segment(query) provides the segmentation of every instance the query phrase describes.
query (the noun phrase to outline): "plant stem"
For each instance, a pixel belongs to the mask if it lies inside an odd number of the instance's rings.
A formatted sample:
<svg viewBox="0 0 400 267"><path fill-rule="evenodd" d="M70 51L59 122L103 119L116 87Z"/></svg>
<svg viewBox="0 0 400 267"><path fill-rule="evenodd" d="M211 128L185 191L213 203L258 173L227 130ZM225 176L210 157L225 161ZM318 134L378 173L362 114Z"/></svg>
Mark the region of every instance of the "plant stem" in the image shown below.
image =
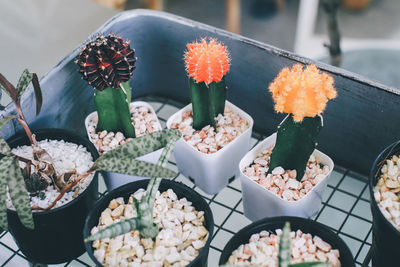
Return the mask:
<svg viewBox="0 0 400 267"><path fill-rule="evenodd" d="M341 64L342 59L342 55L340 45L340 36L337 18L337 14L340 4L340 0L323 0L321 3L327 15L328 27L328 31L330 42L330 44L324 44L329 49L330 55L330 60L332 65L339 67Z"/></svg>

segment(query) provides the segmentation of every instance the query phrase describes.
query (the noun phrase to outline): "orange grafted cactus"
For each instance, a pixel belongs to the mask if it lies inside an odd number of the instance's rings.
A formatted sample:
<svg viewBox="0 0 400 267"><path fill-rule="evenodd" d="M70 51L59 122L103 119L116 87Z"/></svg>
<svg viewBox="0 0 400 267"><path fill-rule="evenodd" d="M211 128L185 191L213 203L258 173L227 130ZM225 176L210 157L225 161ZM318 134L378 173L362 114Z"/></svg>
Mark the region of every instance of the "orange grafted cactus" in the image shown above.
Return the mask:
<svg viewBox="0 0 400 267"><path fill-rule="evenodd" d="M294 121L298 122L302 121L304 117L313 117L323 112L328 101L336 97L337 93L334 87L334 81L332 77L326 73L321 71L314 65L307 65L305 69L302 64L294 64L291 69L287 68L282 69L274 81L270 84L269 89L272 95L275 105L276 112L293 114Z"/></svg>
<svg viewBox="0 0 400 267"><path fill-rule="evenodd" d="M187 50L185 53L186 70L188 73L189 77L193 78L197 83L204 82L209 85L212 82L219 82L223 77L229 70L230 60L229 54L226 46L219 42L215 39L210 38L209 40L203 39L199 42L195 42L187 44Z"/></svg>

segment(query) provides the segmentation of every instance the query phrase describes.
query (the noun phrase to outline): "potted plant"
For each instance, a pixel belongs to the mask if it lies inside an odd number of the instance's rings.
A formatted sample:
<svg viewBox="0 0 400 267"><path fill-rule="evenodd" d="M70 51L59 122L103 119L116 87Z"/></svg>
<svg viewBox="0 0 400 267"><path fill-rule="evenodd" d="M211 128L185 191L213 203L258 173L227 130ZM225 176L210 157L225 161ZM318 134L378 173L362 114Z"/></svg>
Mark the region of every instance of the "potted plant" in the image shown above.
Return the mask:
<svg viewBox="0 0 400 267"><path fill-rule="evenodd" d="M322 267L328 266L335 267L341 266L350 267L355 266L352 255L349 249L342 239L323 224L316 222L312 220L298 217L276 217L272 218L265 218L249 225L242 229L231 238L224 248L221 254L219 264L235 265L268 266L277 266L282 267L286 266L297 267L315 266Z"/></svg>
<svg viewBox="0 0 400 267"><path fill-rule="evenodd" d="M186 67L189 77L189 86L191 94L191 103L170 117L167 122L167 127L178 129L182 132L183 137L175 144L174 154L179 171L184 175L193 179L196 185L208 194L216 194L229 183L230 178L234 177L237 173L236 167L241 158L249 150L253 122L252 118L246 113L228 101L226 101L227 87L225 81L225 76L229 70L230 60L227 48L215 39L202 39L201 41L188 44L185 56Z"/></svg>
<svg viewBox="0 0 400 267"><path fill-rule="evenodd" d="M28 85L32 80L37 100L37 112L39 112L42 100L39 83L36 75L25 70L18 83L16 88L0 73L0 82L5 92L9 94L19 116L8 116L0 119L0 127L4 126L7 122L15 118L21 125L25 132L25 136L19 134L6 141L0 137L1 150L0 174L0 227L10 231L22 252L31 262L50 264L65 262L79 256L84 250L84 245L82 241L82 230L86 215L98 196L96 172L100 170L120 172L135 175L159 175L165 177L175 177L176 173L168 169L144 162L134 160L134 156L143 152L150 152L149 148L138 147L137 143L127 142L123 145L124 151L117 155L109 153L98 158L98 153L92 144L84 139L67 131L59 129L43 129L32 132L24 118L20 104L20 99Z"/></svg>
<svg viewBox="0 0 400 267"><path fill-rule="evenodd" d="M135 68L135 63L137 59L135 56L135 50L130 47L130 41L125 41L120 37L111 33L107 35L99 35L94 40L87 43L76 59L82 78L95 88L94 100L97 111L88 115L85 120L85 125L89 139L95 146L101 155L133 138L141 136L152 132L161 130L161 125L152 106L145 102L141 101L131 102L132 91L129 82ZM143 177L135 177L118 173L106 172L104 178L108 191L129 182L145 178ZM163 151L158 150L145 155L138 159L155 164Z"/></svg>
<svg viewBox="0 0 400 267"><path fill-rule="evenodd" d="M244 215L253 221L265 217L289 215L305 217L312 217L317 213L321 205L323 192L327 186L328 178L334 166L330 158L315 148L317 144L317 137L323 125L323 120L321 114L325 108L328 100L336 97L336 92L333 86L333 78L327 74L322 72L312 65L304 66L296 63L291 69L284 68L270 85L269 89L272 94L277 112L284 112L288 114L278 127L277 132L264 140L246 154L239 164L243 196Z"/></svg>
<svg viewBox="0 0 400 267"><path fill-rule="evenodd" d="M395 253L400 253L400 250L397 245L400 241L400 217L399 213L400 203L399 199L400 185L398 180L399 174L399 168L400 142L397 141L384 149L376 159L370 171L369 184L369 190L371 197L370 202L373 220L372 251L372 266L394 266L398 265L398 260Z"/></svg>
<svg viewBox="0 0 400 267"><path fill-rule="evenodd" d="M161 179L154 176L148 180L144 180L133 182L112 191L100 199L89 214L84 227L84 235L86 243L86 248L90 256L97 266L112 266L116 264L125 265L146 264L150 266L206 266L209 248L213 231L213 219L211 211L207 203L198 193L181 183ZM160 140L165 147L157 165L162 166L166 164L174 146L174 142L180 138L180 131L173 129L162 131L166 134ZM168 135L172 135L173 139L167 140Z"/></svg>

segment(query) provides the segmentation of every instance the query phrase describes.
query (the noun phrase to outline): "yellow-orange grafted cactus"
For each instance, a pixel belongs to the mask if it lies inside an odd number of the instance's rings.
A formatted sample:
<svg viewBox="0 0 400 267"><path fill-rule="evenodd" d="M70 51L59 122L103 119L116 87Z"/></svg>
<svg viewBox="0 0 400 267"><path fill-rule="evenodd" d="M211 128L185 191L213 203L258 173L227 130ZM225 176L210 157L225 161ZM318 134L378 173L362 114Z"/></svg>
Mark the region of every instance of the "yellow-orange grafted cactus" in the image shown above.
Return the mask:
<svg viewBox="0 0 400 267"><path fill-rule="evenodd" d="M212 82L219 82L223 77L229 70L230 58L226 46L220 43L215 39L210 38L209 40L203 39L199 42L195 42L187 44L187 50L185 53L186 70L187 70L189 77L193 78L197 83L204 82L209 85Z"/></svg>
<svg viewBox="0 0 400 267"><path fill-rule="evenodd" d="M283 113L289 113L293 114L293 119L297 122L302 121L304 117L313 117L323 112L328 101L336 97L337 93L334 87L334 81L332 77L326 73L321 71L314 65L308 65L304 68L302 64L296 64L289 68L282 69L276 78L269 86L269 90L272 94L273 99L275 103L275 111Z"/></svg>

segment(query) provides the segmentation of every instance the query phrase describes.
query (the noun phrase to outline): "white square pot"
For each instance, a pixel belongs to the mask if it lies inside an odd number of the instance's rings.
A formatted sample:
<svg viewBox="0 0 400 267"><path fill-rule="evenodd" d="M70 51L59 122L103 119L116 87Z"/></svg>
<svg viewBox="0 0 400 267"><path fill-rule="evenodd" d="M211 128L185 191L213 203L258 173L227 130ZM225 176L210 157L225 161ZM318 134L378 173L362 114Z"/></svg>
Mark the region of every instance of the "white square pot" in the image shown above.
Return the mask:
<svg viewBox="0 0 400 267"><path fill-rule="evenodd" d="M149 178L150 177L144 177L121 174L113 172L104 172L103 174L105 183L109 191L114 189L125 184L136 181ZM162 153L163 148L160 149L142 156L137 158L137 160L145 161L151 163L156 164ZM151 105L145 102L141 101L136 101L131 103L130 102L130 107L144 106L149 108L150 112L156 115L156 113ZM97 112L93 112L87 116L85 120L85 125L89 140L93 142L88 132L89 123L93 118L97 117ZM161 129L160 123L157 118L158 123Z"/></svg>
<svg viewBox="0 0 400 267"><path fill-rule="evenodd" d="M315 186L302 198L296 201L288 201L281 198L261 185L252 180L243 173L244 169L252 163L258 154L264 151L275 144L276 138L276 132L274 134L265 139L245 155L239 164L240 175L243 197L244 215L251 220L254 221L267 217L284 216L295 216L308 218L316 215L320 208L322 201L323 194L327 186L328 180L334 167L332 159L323 153L317 150L313 151L314 156L320 159L322 164L329 166L330 170L326 177Z"/></svg>
<svg viewBox="0 0 400 267"><path fill-rule="evenodd" d="M174 149L174 156L179 170L184 176L192 178L197 186L206 193L212 195L217 193L227 185L230 178L239 175L237 167L240 160L250 148L250 142L253 124L253 119L246 113L231 103L226 100L226 106L230 107L232 111L239 115L248 122L249 128L227 145L216 152L212 154L206 154L199 151L185 141L182 136L175 144ZM166 123L169 129L173 121L185 111L192 110L192 104L189 104L171 116Z"/></svg>

